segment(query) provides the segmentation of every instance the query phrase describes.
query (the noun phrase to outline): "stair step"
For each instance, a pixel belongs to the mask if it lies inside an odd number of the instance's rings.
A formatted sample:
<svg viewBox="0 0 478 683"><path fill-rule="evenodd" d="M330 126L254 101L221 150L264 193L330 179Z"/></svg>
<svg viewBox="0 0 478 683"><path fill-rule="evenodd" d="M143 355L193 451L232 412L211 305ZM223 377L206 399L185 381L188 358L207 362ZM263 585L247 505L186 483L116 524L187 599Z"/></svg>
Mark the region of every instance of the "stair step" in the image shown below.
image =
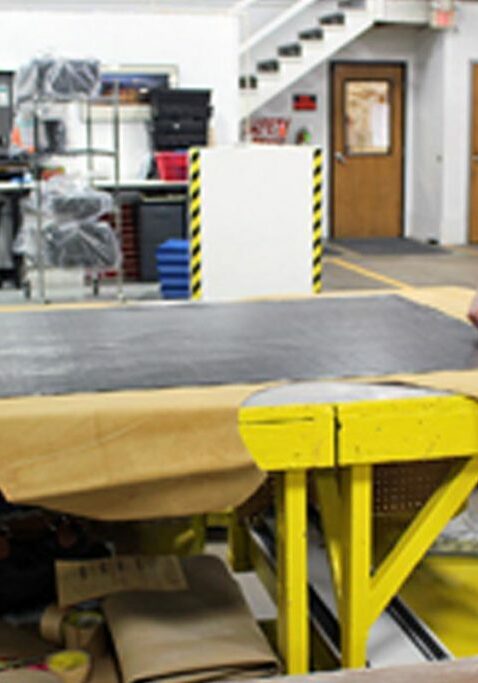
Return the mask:
<svg viewBox="0 0 478 683"><path fill-rule="evenodd" d="M257 76L253 75L248 76L244 75L239 77L239 86L241 90L252 89L252 90L257 89L258 85L258 81Z"/></svg>
<svg viewBox="0 0 478 683"><path fill-rule="evenodd" d="M365 0L339 0L338 5L339 9L346 9L350 10L357 9L365 9L366 5L365 4Z"/></svg>
<svg viewBox="0 0 478 683"><path fill-rule="evenodd" d="M323 30L320 28L313 28L311 29L304 30L299 33L299 39L303 41L308 41L323 40Z"/></svg>
<svg viewBox="0 0 478 683"><path fill-rule="evenodd" d="M298 43L290 43L292 44L283 45L278 48L278 53L280 57L300 57L302 54L302 46Z"/></svg>
<svg viewBox="0 0 478 683"><path fill-rule="evenodd" d="M341 26L345 25L345 13L341 12L334 13L322 16L319 20L319 23L323 26Z"/></svg>
<svg viewBox="0 0 478 683"><path fill-rule="evenodd" d="M270 59L268 60L261 61L257 63L257 71L260 73L275 73L279 72L280 68L280 64L279 60L275 59Z"/></svg>

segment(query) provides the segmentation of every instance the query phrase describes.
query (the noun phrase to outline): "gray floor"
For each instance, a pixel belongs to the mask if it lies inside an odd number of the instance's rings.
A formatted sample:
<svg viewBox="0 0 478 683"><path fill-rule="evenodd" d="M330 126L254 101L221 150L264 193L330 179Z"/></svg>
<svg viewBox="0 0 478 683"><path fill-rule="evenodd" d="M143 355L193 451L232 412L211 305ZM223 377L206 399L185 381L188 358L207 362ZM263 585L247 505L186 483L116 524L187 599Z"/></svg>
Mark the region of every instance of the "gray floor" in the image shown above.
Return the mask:
<svg viewBox="0 0 478 683"><path fill-rule="evenodd" d="M417 255L383 256L363 256L348 250L343 250L340 256L326 257L324 267L324 290L357 289L380 288L388 285L372 276L376 275L391 278L405 284L419 286L453 285L478 288L478 248L474 247L451 248L445 253ZM370 278L347 269L346 265L357 266L370 272Z"/></svg>
<svg viewBox="0 0 478 683"><path fill-rule="evenodd" d="M328 291L380 289L393 287L393 280L404 284L418 286L450 285L470 287L474 289L478 287L478 247L459 247L448 249L445 254L441 252L427 254L364 256L344 248L334 249L334 255L325 255L323 269L323 290ZM127 300L154 300L160 298L158 286L154 283L126 283L124 287L124 295ZM60 288L51 294L51 301L64 301L95 300L91 290L87 288L79 292ZM20 305L28 303L22 291L4 287L0 292L0 305ZM113 300L117 297L116 285L104 283L101 287L98 299L102 301ZM388 280L383 282L382 275Z"/></svg>

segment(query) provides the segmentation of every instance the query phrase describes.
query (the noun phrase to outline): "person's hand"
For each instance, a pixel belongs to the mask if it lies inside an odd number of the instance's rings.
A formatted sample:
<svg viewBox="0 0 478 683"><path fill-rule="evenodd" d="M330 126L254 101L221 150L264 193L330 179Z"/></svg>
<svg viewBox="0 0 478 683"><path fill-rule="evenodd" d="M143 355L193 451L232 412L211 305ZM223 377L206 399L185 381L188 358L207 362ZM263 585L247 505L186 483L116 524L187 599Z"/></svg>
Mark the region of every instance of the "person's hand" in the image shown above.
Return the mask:
<svg viewBox="0 0 478 683"><path fill-rule="evenodd" d="M477 327L478 327L478 291L477 291L470 305L468 312L468 318L471 323Z"/></svg>

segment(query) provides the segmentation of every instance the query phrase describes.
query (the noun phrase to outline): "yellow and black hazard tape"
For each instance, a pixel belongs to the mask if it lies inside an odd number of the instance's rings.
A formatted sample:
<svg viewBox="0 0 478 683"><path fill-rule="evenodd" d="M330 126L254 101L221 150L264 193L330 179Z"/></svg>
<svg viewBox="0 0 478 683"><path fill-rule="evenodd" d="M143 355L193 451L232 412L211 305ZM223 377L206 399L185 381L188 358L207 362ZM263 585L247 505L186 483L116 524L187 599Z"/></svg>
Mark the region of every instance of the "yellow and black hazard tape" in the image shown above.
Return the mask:
<svg viewBox="0 0 478 683"><path fill-rule="evenodd" d="M189 221L190 243L190 286L191 298L198 301L202 296L202 259L201 236L201 158L199 149L191 149L189 156Z"/></svg>
<svg viewBox="0 0 478 683"><path fill-rule="evenodd" d="M323 170L323 158L321 149L314 150L313 165L313 253L312 276L313 292L316 294L320 293L322 285L322 222Z"/></svg>

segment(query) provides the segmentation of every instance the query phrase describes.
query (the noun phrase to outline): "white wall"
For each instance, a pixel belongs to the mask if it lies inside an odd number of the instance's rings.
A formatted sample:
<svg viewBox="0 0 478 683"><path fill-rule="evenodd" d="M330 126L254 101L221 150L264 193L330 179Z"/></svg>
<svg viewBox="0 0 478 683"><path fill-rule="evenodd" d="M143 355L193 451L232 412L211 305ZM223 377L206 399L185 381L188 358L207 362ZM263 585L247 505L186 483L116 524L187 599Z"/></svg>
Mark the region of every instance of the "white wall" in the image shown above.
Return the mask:
<svg viewBox="0 0 478 683"><path fill-rule="evenodd" d="M293 142L297 132L304 125L311 130L314 144L324 148L326 169L329 163L330 117L329 78L330 63L321 65L262 108L257 116L282 116L293 117L289 135L289 142ZM407 66L407 79L409 86L406 114L406 147L408 151L413 152L415 135L414 106L414 94L416 79L416 58L417 48L422 38L422 31L414 27L388 27L374 28L333 56L335 61L345 60L352 61L388 61L405 62ZM405 234L410 235L415 233L412 220L413 214L414 193L413 163L408 163L405 181ZM297 113L292 111L292 95L299 92L317 94L318 111L310 113ZM328 214L329 194L328 180L327 175L324 190L324 234L329 235L329 218Z"/></svg>
<svg viewBox="0 0 478 683"><path fill-rule="evenodd" d="M175 64L179 66L180 87L212 88L215 113L213 122L214 136L217 142L225 144L235 142L237 138L239 97L237 85L238 75L238 22L236 18L217 12L189 12L105 11L64 11L53 9L40 11L0 10L0 23L3 38L0 42L0 69L16 69L33 56L51 51L55 54L71 57L94 56L107 65L122 64ZM123 176L133 177L146 150L146 136L143 124L125 124L124 143Z"/></svg>
<svg viewBox="0 0 478 683"><path fill-rule="evenodd" d="M442 239L443 243L465 243L468 238L468 218L470 175L471 90L471 67L474 62L478 63L478 5L473 3L460 3L458 7L458 29L446 33L444 49L444 78L445 98L444 121L444 201Z"/></svg>
<svg viewBox="0 0 478 683"><path fill-rule="evenodd" d="M423 33L417 47L414 95L414 110L413 114L415 128L414 143L407 156L407 162L411 167L414 189L410 230L417 239L442 241L444 204L443 190L444 182L444 109L445 103L444 80L444 42L442 33L428 31Z"/></svg>

